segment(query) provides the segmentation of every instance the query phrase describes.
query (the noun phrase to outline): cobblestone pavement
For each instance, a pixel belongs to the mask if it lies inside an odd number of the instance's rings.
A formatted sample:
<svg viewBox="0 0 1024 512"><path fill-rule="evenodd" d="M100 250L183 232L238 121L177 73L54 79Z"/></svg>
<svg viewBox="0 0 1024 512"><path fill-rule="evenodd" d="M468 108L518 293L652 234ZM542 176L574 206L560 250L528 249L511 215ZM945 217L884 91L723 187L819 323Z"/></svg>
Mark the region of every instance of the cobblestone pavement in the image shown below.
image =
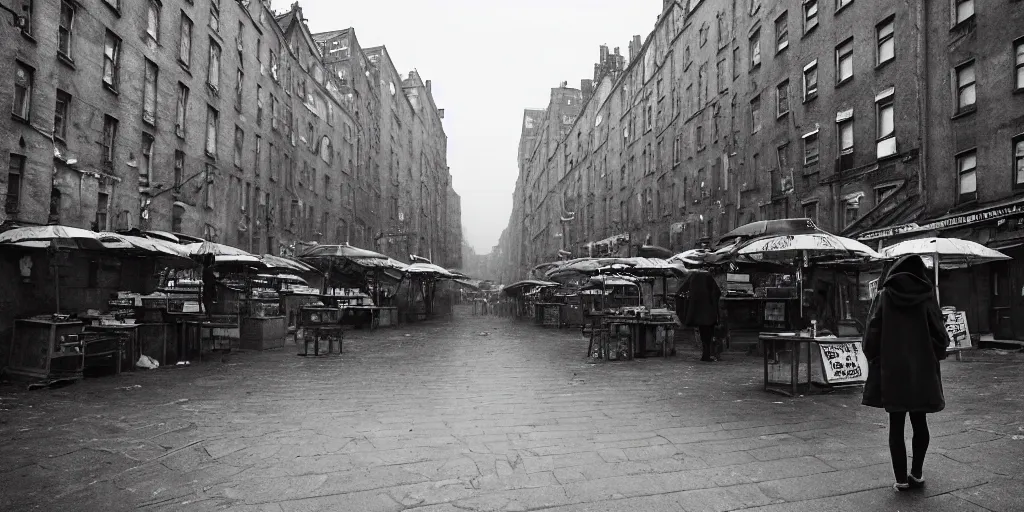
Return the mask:
<svg viewBox="0 0 1024 512"><path fill-rule="evenodd" d="M297 358L294 348L262 354L236 354L191 366L94 379L60 389L28 392L8 385L0 389L0 510L115 511L119 510L358 511L685 511L1024 510L1021 471L1024 459L1024 361L1019 355L973 356L943 363L948 410L931 416L932 447L926 465L927 489L901 495L892 490L883 413L860 406L858 390L787 399L761 391L759 359L727 353L725 362L702 364L691 351L674 358L592 364L584 358L586 342L576 330L551 331L498 318L460 315L457 320L351 334L343 356L324 359Z"/></svg>

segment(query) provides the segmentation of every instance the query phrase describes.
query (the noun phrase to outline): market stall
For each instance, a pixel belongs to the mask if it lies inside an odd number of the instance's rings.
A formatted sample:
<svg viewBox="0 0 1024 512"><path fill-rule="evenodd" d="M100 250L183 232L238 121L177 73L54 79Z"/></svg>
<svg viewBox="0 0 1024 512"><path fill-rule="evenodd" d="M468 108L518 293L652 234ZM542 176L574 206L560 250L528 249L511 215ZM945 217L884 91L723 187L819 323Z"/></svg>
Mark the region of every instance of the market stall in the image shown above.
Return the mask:
<svg viewBox="0 0 1024 512"><path fill-rule="evenodd" d="M913 254L920 255L928 268L933 270L936 298L942 305L942 296L939 291L940 277L940 270L947 272L993 262L1011 260L1009 256L974 242L953 238L938 238L932 237L904 241L885 248L880 252L887 260L895 260L903 256ZM973 348L965 313L954 307L948 306L942 308L945 323L950 342L947 351L955 354L958 361L962 358L962 351ZM878 282L874 287L877 291Z"/></svg>
<svg viewBox="0 0 1024 512"><path fill-rule="evenodd" d="M866 266L879 264L882 256L859 242L827 233L817 228L807 219L789 219L793 224L780 223L775 226L791 227L795 224L804 232L779 234L746 228L753 234L730 239L704 261L717 265L720 271L733 273L740 268L768 271L779 276L788 271L793 277L782 281L795 283L795 300L786 303L791 312L777 316L777 325L788 324L784 332L761 332L758 337L765 360L765 388L771 390L788 389L791 394L801 379L812 380L811 367L820 366L823 375L827 374L826 364L838 364L827 355L844 353L842 364L850 363L856 367L848 370L848 377L842 384L860 384L866 377L866 368L860 368L861 361L854 356L861 351L859 339L838 337L842 324L840 320L850 317L849 292L819 293L822 288L814 286L816 281L829 282L821 276L832 273L832 283L839 283L838 276L840 272L856 273ZM801 378L799 354L805 349L808 356L806 374ZM822 386L831 386L837 382L823 378ZM811 364L811 354L816 354L814 360L821 364ZM848 283L838 289L850 289Z"/></svg>
<svg viewBox="0 0 1024 512"><path fill-rule="evenodd" d="M0 313L0 332L4 322L11 322L10 364L7 369L9 375L45 381L66 378L79 378L92 369L102 368L113 373L134 369L142 355L151 355L155 359L163 353L166 331L159 318L155 323L137 315L141 297L153 291L165 268L187 267L193 265L182 250L138 237L89 231L65 226L44 226L11 229L0 234L0 265L13 264L18 266L20 279L9 287L20 299Z"/></svg>
<svg viewBox="0 0 1024 512"><path fill-rule="evenodd" d="M336 307L340 309L340 320L343 324L359 328L370 328L398 324L398 310L395 300L398 287L404 276L405 264L382 254L345 244L337 245L316 245L299 256L302 261L322 271L325 277L322 295Z"/></svg>

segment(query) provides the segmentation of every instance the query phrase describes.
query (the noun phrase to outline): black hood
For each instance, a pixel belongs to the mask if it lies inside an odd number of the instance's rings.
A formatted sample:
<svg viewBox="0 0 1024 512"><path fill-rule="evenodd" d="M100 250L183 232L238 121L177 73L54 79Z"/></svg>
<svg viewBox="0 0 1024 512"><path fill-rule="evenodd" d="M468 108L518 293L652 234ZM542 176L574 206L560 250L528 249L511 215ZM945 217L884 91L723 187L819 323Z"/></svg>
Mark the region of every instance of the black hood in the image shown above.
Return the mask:
<svg viewBox="0 0 1024 512"><path fill-rule="evenodd" d="M930 279L929 272L920 256L916 255L908 255L899 259L888 272L883 285L895 306L900 307L905 307L919 304L928 300L935 300L933 284Z"/></svg>

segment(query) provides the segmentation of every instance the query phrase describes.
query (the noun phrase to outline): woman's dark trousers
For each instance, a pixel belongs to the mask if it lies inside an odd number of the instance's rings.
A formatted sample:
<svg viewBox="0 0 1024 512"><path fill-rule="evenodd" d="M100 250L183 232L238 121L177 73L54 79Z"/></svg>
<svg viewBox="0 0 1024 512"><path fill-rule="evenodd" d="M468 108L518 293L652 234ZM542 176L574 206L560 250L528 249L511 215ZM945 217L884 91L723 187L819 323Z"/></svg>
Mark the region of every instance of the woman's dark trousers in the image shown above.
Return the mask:
<svg viewBox="0 0 1024 512"><path fill-rule="evenodd" d="M904 437L906 412L890 412L889 445L894 473L898 483L907 483L907 455ZM911 412L909 414L913 432L912 443L913 456L911 472L915 477L922 477L923 463L930 439L925 413Z"/></svg>
<svg viewBox="0 0 1024 512"><path fill-rule="evenodd" d="M698 326L699 334L701 339L702 351L701 361L707 361L711 360L712 354L712 346L714 338L714 325L705 326Z"/></svg>

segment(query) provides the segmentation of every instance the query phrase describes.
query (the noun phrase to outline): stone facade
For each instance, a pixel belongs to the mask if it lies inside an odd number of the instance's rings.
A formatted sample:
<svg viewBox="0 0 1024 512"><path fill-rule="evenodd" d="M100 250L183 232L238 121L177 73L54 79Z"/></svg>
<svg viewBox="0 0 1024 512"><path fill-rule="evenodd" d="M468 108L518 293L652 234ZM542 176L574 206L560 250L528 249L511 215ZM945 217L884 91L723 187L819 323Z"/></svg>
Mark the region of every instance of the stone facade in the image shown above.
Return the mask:
<svg viewBox="0 0 1024 512"><path fill-rule="evenodd" d="M641 244L657 244L681 252L748 222L770 218L809 217L829 231L880 241L878 229L1013 198L1017 174L1001 170L1024 166L1014 145L1024 130L1019 118L1024 97L1013 80L1024 80L1024 50L1019 50L1024 4L1011 3L997 8L981 2L886 2L881 0L665 1L663 12L647 40L633 37L625 60L602 46L594 77L583 81L580 89L555 89L547 109L525 111L513 211L495 254L505 283L525 277L534 265L563 256L627 254ZM957 115L956 69L976 60L976 105ZM963 173L965 188L976 175L977 193L960 194L956 157L977 147L977 174ZM575 95L586 102L562 120L566 97Z"/></svg>
<svg viewBox="0 0 1024 512"><path fill-rule="evenodd" d="M2 99L13 114L0 124L8 172L0 173L0 194L6 199L0 222L22 225L54 223L103 230L145 229L178 232L262 253L291 254L303 243L347 243L385 251L402 260L412 252L445 254L444 243L458 235L451 233L452 200L437 192L452 187L445 156L446 136L427 84L397 82L398 114L384 108L381 70L359 46L352 28L326 36L310 34L298 3L283 13L271 12L268 1L178 0L132 2L101 0L87 6L73 1L29 2L29 27L0 31L4 52L0 65L12 86ZM420 229L431 246L402 248L389 244L389 199L403 197L408 218L435 219ZM396 115L415 129L393 133L415 175L396 174L382 147L381 124ZM343 59L332 44L342 38L351 40ZM438 195L433 202L420 199L426 188Z"/></svg>

